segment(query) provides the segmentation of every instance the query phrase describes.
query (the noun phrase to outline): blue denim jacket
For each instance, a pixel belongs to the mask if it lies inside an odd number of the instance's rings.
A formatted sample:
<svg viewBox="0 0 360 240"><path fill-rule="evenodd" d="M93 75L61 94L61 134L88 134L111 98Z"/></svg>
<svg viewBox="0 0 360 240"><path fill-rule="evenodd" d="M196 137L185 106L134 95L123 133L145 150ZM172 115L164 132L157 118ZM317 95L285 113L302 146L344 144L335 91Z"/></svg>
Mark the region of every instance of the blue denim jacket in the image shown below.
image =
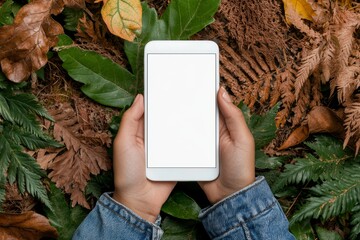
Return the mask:
<svg viewBox="0 0 360 240"><path fill-rule="evenodd" d="M286 239L295 239L288 229L288 222L278 202L273 195L264 177L258 177L254 183L243 189L235 193L212 206L202 210L199 216L207 232L212 239L245 239L249 240L262 239L274 239L279 240ZM112 199L108 193L104 193L100 198L94 208L78 228L72 239L152 239L156 240L161 238L163 232L160 227L160 215L155 223L151 223L141 218L125 206Z"/></svg>

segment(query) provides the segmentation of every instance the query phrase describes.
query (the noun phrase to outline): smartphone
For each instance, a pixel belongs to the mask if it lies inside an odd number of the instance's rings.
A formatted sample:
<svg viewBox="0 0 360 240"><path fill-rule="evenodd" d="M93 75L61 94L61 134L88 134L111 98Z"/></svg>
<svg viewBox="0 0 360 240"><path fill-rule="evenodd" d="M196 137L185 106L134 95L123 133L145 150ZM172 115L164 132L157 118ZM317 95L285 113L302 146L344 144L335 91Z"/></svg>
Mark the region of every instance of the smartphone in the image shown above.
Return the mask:
<svg viewBox="0 0 360 240"><path fill-rule="evenodd" d="M208 181L216 179L219 173L219 123L217 102L216 98L219 87L219 48L215 42L202 40L196 41L189 40L179 41L151 41L145 46L144 55L144 87L145 119L144 123L145 135L146 175L148 179L159 181Z"/></svg>

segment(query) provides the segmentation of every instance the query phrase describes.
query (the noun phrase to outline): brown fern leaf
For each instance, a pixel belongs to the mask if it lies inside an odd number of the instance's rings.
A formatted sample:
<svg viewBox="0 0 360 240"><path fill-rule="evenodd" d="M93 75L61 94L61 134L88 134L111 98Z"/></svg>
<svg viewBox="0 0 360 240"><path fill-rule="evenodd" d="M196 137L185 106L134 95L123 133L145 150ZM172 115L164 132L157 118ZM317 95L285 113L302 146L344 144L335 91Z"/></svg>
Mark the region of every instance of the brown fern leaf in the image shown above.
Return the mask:
<svg viewBox="0 0 360 240"><path fill-rule="evenodd" d="M299 94L303 87L305 82L307 81L309 77L313 72L320 64L320 57L321 49L322 48L318 47L314 49L307 55L307 56L302 59L302 63L301 65L295 81L295 95L298 100L300 98Z"/></svg>
<svg viewBox="0 0 360 240"><path fill-rule="evenodd" d="M345 122L344 120L345 130L346 130L344 144L343 143L344 148L348 145L351 140L355 145L355 154L356 156L359 152L360 146L360 95L358 95L357 100L358 101L355 101L350 105L346 107L344 112L345 114Z"/></svg>
<svg viewBox="0 0 360 240"><path fill-rule="evenodd" d="M348 104L346 103L351 103L351 99L354 92L358 89L360 81L360 66L358 65L353 65L351 66L343 67L341 71L339 72L339 76L337 80L338 94L338 98L339 102L346 106Z"/></svg>
<svg viewBox="0 0 360 240"><path fill-rule="evenodd" d="M281 104L282 109L277 113L275 120L277 128L282 127L284 127L285 123L288 118L291 111L292 106L295 101L294 88L294 82L296 74L295 70L292 67L291 63L289 62L283 72L279 73L277 77L278 77L280 82L279 91L281 94L282 102L282 106Z"/></svg>
<svg viewBox="0 0 360 240"><path fill-rule="evenodd" d="M299 124L305 117L310 106L311 94L311 83L310 81L306 81L303 86L300 92L295 105L292 110L294 114L293 118L292 119L292 125L293 127Z"/></svg>
<svg viewBox="0 0 360 240"><path fill-rule="evenodd" d="M107 135L108 140L100 139L100 143L105 141L105 144L93 144L89 141L87 141L88 135L91 134L89 129L84 130L79 122L77 115L73 108L69 104L65 103L58 106L58 108L49 111L55 120L53 136L57 140L64 143L65 147L61 153L51 160L48 164L48 169L52 170L49 175L50 179L55 182L57 187L64 189L65 192L71 195L72 202L72 206L79 204L87 208L90 208L84 195L85 188L91 174L95 175L99 174L101 170L109 170L111 166L106 149L106 145L111 136ZM104 135L92 131L93 139L104 138Z"/></svg>

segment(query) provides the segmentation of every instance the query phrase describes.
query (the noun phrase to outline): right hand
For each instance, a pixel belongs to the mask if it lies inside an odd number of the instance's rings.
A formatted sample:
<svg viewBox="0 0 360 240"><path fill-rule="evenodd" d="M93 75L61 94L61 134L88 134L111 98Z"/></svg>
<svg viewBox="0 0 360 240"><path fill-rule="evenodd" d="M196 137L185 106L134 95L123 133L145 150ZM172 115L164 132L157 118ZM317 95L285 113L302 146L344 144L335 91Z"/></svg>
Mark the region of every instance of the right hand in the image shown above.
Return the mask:
<svg viewBox="0 0 360 240"><path fill-rule="evenodd" d="M221 86L217 97L219 109L219 127L220 159L220 175L216 180L209 182L199 182L199 184L205 193L209 201L213 204L238 191L249 185L255 181L255 145L253 137L245 121L243 114L240 109L233 104L225 89Z"/></svg>

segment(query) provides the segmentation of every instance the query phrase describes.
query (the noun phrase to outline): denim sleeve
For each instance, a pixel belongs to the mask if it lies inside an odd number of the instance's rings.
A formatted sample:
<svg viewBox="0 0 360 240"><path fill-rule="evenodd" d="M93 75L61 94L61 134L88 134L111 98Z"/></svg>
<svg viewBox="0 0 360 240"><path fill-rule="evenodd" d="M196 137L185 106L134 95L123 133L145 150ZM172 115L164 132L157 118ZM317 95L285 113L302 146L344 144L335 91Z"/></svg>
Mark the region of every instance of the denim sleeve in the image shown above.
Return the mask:
<svg viewBox="0 0 360 240"><path fill-rule="evenodd" d="M279 204L273 195L264 177L257 177L256 181L249 186L235 193L212 206L201 211L199 217L209 235L212 239L245 239L249 240L268 239L287 240L296 238L288 231L288 221Z"/></svg>
<svg viewBox="0 0 360 240"><path fill-rule="evenodd" d="M159 226L161 221L160 216L158 218L155 224L147 221L137 215L125 206L117 202L111 198L109 193L104 193L99 199L95 207L88 215L75 232L73 236L73 240L82 239L90 240L109 239L151 239L156 240L160 239L163 233Z"/></svg>

